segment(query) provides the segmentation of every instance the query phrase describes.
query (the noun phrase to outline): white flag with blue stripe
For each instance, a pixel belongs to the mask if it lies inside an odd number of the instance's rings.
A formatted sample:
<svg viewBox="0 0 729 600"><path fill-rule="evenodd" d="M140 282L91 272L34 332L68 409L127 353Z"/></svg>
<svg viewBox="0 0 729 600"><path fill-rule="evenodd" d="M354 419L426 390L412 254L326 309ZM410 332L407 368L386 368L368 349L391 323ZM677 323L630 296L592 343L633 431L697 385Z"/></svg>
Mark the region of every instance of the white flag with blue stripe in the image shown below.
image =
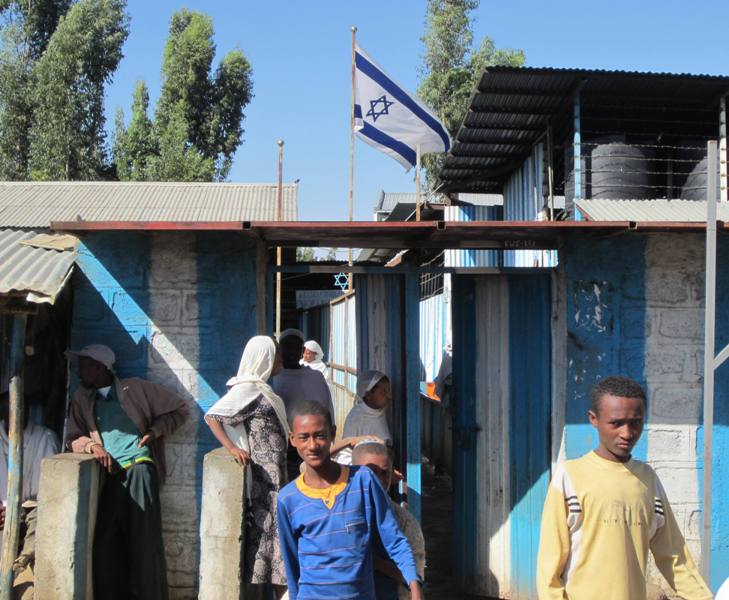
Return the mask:
<svg viewBox="0 0 729 600"><path fill-rule="evenodd" d="M419 144L421 155L433 152L447 152L451 146L451 140L445 127L430 110L415 96L410 94L392 80L357 44L355 50L355 131L362 140L392 157L408 169L416 164L416 149Z"/></svg>

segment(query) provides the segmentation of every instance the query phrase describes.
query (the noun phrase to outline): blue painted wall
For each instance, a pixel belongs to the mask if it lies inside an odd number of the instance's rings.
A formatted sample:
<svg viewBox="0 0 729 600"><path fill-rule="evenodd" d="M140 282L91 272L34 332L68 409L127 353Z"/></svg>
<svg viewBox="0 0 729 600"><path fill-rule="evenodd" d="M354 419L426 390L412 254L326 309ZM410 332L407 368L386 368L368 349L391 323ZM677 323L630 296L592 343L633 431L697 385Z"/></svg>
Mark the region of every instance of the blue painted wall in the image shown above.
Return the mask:
<svg viewBox="0 0 729 600"><path fill-rule="evenodd" d="M165 531L170 585L184 594L193 593L197 580L199 528L203 455L217 445L202 418L203 414L226 390L226 381L236 373L244 345L256 332L255 246L246 238L237 234L220 232L186 233L154 233L107 232L84 235L79 251L78 269L74 278L74 305L71 344L77 348L89 343L106 343L117 353L118 372L121 377L136 376L153 379L194 402L193 419L168 441L168 484L163 490L163 527ZM153 341L154 335L163 335L167 340L158 347Z"/></svg>
<svg viewBox="0 0 729 600"><path fill-rule="evenodd" d="M618 242L610 239L573 239L566 243L562 256L566 275L567 309L567 368L565 444L567 459L577 458L597 446L597 435L586 419L590 404L590 390L598 380L610 375L628 375L645 386L645 236L623 236ZM636 458L644 458L646 453L646 435L633 451Z"/></svg>
<svg viewBox="0 0 729 600"><path fill-rule="evenodd" d="M77 348L93 343L104 343L113 348L117 357L117 369L120 377L134 376L145 377L147 373L151 324L147 316L149 309L149 295L147 284L150 261L150 238L148 234L132 232L96 233L84 236L78 252L77 269L74 275L74 301L71 346Z"/></svg>

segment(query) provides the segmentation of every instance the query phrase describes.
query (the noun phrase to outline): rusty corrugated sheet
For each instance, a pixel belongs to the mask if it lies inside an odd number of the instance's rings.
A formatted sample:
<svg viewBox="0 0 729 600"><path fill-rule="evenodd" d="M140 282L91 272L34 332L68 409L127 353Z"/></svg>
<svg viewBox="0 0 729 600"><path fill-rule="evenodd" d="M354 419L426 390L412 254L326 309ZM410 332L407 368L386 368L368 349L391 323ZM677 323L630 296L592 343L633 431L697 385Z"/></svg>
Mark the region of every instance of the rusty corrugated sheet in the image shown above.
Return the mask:
<svg viewBox="0 0 729 600"><path fill-rule="evenodd" d="M52 304L70 275L76 256L76 249L57 250L35 247L21 243L36 236L37 232L28 230L0 229L0 294L13 294L24 295L29 302L48 302Z"/></svg>
<svg viewBox="0 0 729 600"><path fill-rule="evenodd" d="M277 184L137 182L0 182L0 224L5 227L28 228L49 227L52 221L174 221L178 222L276 220L278 193ZM297 184L284 184L283 189L283 220L297 220Z"/></svg>

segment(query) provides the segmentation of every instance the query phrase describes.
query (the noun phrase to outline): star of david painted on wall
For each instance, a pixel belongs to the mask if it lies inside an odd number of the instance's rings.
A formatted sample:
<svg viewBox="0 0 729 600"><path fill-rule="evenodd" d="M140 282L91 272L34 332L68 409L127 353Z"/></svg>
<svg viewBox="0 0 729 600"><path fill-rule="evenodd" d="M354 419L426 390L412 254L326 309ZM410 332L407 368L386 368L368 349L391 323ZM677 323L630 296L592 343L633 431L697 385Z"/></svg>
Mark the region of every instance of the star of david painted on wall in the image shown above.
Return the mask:
<svg viewBox="0 0 729 600"><path fill-rule="evenodd" d="M334 275L334 285L344 291L348 288L349 282L349 277L347 273L339 273Z"/></svg>
<svg viewBox="0 0 729 600"><path fill-rule="evenodd" d="M389 115L389 107L395 103L386 99L386 95L382 95L381 97L375 100L370 100L370 110L366 114L366 116L371 116L374 122L376 122L378 118L384 115ZM381 108L377 110L379 104L381 104Z"/></svg>

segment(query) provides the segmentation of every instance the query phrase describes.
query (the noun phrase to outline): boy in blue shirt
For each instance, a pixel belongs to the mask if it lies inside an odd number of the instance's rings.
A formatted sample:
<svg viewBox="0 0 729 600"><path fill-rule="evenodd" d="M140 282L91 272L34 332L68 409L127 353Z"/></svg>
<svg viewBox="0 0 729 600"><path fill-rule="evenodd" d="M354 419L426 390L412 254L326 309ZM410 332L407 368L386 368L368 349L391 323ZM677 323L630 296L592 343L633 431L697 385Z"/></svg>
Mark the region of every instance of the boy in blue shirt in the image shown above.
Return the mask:
<svg viewBox="0 0 729 600"><path fill-rule="evenodd" d="M287 576L290 600L336 599L359 600L376 600L373 570L373 544L376 537L399 569L410 588L413 600L423 600L421 586L410 546L398 526L382 485L368 468L340 465L330 459L330 450L336 431L328 411L315 402L299 402L289 416L291 428L290 439L306 466L303 474L282 489L278 498L277 511L279 535Z"/></svg>

